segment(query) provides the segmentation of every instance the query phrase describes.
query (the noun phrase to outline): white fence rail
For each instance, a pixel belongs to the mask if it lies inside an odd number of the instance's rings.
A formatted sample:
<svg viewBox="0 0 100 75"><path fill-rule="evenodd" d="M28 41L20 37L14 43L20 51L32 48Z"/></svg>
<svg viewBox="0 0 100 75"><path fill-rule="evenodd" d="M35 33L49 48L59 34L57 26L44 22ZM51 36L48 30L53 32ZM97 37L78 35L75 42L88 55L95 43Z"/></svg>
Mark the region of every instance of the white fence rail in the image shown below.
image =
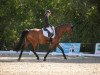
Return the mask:
<svg viewBox="0 0 100 75"><path fill-rule="evenodd" d="M100 54L95 54L83 53L79 52L81 53L65 53L65 55L72 56L89 56L100 57ZM21 52L18 52L10 50L11 51L0 51L0 54L19 54ZM62 53L51 52L50 54L53 55L62 55ZM27 54L31 55L34 54L30 51L31 52L23 52L23 54ZM43 54L43 55L47 53L45 52L35 52L38 54Z"/></svg>

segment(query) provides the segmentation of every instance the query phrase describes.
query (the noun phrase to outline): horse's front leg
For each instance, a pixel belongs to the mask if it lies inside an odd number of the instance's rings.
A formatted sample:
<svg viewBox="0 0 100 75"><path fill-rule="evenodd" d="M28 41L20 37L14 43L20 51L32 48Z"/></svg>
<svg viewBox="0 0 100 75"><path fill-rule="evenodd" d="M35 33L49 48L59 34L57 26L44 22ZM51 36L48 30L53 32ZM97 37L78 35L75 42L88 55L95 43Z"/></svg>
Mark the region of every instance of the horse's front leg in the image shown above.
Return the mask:
<svg viewBox="0 0 100 75"><path fill-rule="evenodd" d="M61 51L62 51L64 59L67 59L63 49L59 44L58 47Z"/></svg>

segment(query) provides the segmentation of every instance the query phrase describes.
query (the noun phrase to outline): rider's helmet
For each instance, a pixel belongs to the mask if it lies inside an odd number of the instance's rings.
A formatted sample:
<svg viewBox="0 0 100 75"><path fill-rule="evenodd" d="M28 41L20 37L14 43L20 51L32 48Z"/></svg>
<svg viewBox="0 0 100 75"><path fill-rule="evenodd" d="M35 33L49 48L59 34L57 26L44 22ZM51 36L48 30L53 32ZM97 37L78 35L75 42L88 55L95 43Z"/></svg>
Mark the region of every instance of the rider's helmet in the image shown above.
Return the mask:
<svg viewBox="0 0 100 75"><path fill-rule="evenodd" d="M51 14L51 11L50 10L46 10L45 12L45 16L47 14Z"/></svg>

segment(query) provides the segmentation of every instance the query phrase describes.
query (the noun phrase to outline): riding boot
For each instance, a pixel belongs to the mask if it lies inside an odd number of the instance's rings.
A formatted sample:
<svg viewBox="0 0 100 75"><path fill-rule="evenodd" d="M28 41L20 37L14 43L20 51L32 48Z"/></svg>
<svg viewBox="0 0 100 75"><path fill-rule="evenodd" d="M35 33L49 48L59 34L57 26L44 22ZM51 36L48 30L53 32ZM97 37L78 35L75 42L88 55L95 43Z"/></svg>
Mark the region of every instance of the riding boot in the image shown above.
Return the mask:
<svg viewBox="0 0 100 75"><path fill-rule="evenodd" d="M50 36L50 40L49 41L51 45L52 43L52 38Z"/></svg>

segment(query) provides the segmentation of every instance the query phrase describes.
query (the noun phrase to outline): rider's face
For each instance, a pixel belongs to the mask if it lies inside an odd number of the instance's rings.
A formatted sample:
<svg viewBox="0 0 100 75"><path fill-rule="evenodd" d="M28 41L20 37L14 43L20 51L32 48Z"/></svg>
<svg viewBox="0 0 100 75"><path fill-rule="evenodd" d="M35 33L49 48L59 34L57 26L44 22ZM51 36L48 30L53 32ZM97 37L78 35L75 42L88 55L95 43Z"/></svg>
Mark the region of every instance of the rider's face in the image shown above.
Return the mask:
<svg viewBox="0 0 100 75"><path fill-rule="evenodd" d="M50 13L46 14L49 16L52 14Z"/></svg>

